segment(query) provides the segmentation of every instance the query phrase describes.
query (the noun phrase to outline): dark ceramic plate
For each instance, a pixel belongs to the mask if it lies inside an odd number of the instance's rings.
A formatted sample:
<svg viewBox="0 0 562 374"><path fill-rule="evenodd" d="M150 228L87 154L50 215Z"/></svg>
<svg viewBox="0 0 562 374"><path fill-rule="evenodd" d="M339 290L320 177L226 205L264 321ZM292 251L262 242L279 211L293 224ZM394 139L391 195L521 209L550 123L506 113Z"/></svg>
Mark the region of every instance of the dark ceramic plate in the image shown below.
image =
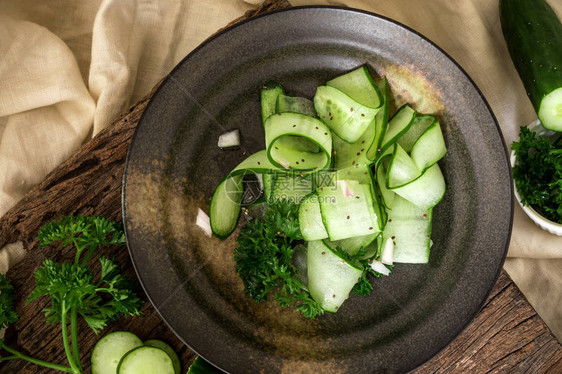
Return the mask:
<svg viewBox="0 0 562 374"><path fill-rule="evenodd" d="M184 59L168 76L150 102L135 133L128 157L124 180L123 213L130 252L136 271L151 301L175 333L196 352L224 370L237 373L274 372L404 372L420 366L451 342L479 311L496 280L503 263L510 236L512 216L512 184L505 146L494 116L478 89L460 67L426 38L388 18L349 9L306 7L280 11L246 21L211 38ZM221 178L249 154L265 147L260 119L259 88L269 79L281 83L289 93L312 97L316 87L333 77L367 63L374 75L387 75L394 97L394 108L406 101L422 112L434 114L440 119L449 152L441 164L448 186L447 195L434 211L433 244L429 265L397 264L392 275L376 281L371 297L350 297L338 313L307 321L293 310L280 308L273 302L255 304L244 295L242 284L235 274L233 256L236 233L224 241L205 237L194 224L198 207L208 212L211 194ZM228 129L240 128L244 146L239 151L224 151L217 148L217 137Z"/></svg>

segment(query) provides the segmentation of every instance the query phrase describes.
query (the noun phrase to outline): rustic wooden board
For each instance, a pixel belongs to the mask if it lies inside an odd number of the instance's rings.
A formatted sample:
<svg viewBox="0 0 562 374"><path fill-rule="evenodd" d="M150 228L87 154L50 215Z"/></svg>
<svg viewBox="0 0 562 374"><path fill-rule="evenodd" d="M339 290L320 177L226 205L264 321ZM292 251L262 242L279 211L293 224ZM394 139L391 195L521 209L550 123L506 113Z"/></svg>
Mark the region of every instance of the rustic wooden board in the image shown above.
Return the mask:
<svg viewBox="0 0 562 374"><path fill-rule="evenodd" d="M134 105L110 126L58 167L0 220L0 247L21 240L28 251L26 258L7 273L17 290L17 311L21 316L13 328L9 329L6 337L9 345L44 360L62 364L66 363L59 326L45 323L41 310L48 300L38 299L27 306L26 302L35 284L32 275L46 258L53 258L58 261L69 260L74 256L71 247L59 248L55 246L39 248L35 237L40 226L58 216L71 214L102 215L114 220L121 220L121 186L124 163L131 136L153 92ZM446 349L415 373L451 372L455 373L514 372L562 373L562 347L504 271L498 281L484 308L468 328ZM196 356L173 334L148 301L143 308L142 317L125 319L111 324L104 333L121 329L131 331L143 339L158 338L169 342L179 353L185 371ZM79 329L79 338L83 364L88 372L91 349L99 337L81 322ZM136 277L125 246L101 249L101 254L115 258L128 276ZM52 372L16 359L0 366L1 373L47 373ZM285 0L268 0L258 10L249 12L242 19L271 10L290 6Z"/></svg>

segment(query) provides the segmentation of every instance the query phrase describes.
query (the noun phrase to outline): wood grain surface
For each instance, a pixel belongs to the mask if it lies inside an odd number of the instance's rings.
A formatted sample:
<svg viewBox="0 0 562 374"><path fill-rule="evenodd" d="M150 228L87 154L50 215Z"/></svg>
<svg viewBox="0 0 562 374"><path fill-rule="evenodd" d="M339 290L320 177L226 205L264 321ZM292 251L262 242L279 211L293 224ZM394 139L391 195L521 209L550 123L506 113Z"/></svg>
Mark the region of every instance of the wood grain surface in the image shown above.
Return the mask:
<svg viewBox="0 0 562 374"><path fill-rule="evenodd" d="M113 220L121 220L121 187L124 164L131 137L152 93L134 105L111 125L79 150L51 173L0 220L0 247L21 240L28 252L25 259L10 270L7 275L16 288L16 309L21 319L6 332L7 344L23 352L50 362L67 364L62 344L60 325L52 325L45 322L41 309L48 304L44 297L27 305L26 301L35 285L33 274L47 257L57 261L72 260L73 249L53 246L39 248L36 239L37 230L46 222L59 216L72 214L103 215ZM504 271L500 277L483 309L466 330L448 347L415 373L562 373L562 347ZM128 330L138 335L141 339L158 338L169 342L178 352L185 371L196 356L173 334L148 301L143 308L141 317L124 319L111 324L102 334L117 330ZM81 321L79 325L79 339L83 365L88 373L91 349L99 337ZM48 373L53 372L19 360L13 360L0 365L0 373ZM102 248L100 254L116 258L125 273L135 279L133 267L125 247ZM259 8L246 14L242 19L264 12L289 6L286 0L268 0ZM139 285L139 293L146 299ZM95 270L99 265L92 261Z"/></svg>

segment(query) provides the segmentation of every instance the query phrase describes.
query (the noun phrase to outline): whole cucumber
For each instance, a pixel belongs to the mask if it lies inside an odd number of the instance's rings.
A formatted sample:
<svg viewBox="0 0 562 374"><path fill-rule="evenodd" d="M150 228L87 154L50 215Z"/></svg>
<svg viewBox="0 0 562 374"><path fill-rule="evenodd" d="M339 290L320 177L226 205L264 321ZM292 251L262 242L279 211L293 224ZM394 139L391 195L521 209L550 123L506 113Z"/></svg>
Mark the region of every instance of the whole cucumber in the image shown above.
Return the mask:
<svg viewBox="0 0 562 374"><path fill-rule="evenodd" d="M556 131L562 131L562 24L554 11L545 0L500 0L500 20L503 33L510 55L539 118L544 127Z"/></svg>

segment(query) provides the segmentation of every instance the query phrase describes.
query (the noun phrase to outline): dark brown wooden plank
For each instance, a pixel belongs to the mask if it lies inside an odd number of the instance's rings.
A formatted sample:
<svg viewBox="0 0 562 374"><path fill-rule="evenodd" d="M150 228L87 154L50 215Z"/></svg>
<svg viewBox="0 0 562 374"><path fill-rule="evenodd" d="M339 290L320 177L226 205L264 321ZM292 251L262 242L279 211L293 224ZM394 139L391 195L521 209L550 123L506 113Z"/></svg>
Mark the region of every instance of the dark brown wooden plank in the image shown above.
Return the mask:
<svg viewBox="0 0 562 374"><path fill-rule="evenodd" d="M17 290L17 310L21 318L7 334L7 340L10 345L39 358L65 365L66 359L62 346L59 326L46 324L40 310L46 305L47 300L37 300L27 306L26 301L35 285L32 275L46 257L59 261L72 259L72 248L47 247L38 249L35 237L40 226L57 216L72 214L100 214L114 220L121 220L121 182L125 157L132 134L153 91L132 107L111 125L56 169L0 220L0 246L22 239L29 252L25 259L7 273ZM504 271L500 277L483 309L470 326L444 351L415 373L478 373L495 372L562 373L562 348ZM195 357L194 353L184 346L163 322L150 303L145 303L142 317L121 320L111 324L103 334L117 330L130 330L143 339L159 338L169 342L180 354L185 370ZM91 348L99 338L81 321L79 337L82 361L88 372ZM126 248L103 248L101 254L115 258L128 276L135 276ZM0 367L1 373L47 373L52 372L21 361L11 361ZM248 12L242 19L261 13L289 6L287 1L268 0L257 10Z"/></svg>

